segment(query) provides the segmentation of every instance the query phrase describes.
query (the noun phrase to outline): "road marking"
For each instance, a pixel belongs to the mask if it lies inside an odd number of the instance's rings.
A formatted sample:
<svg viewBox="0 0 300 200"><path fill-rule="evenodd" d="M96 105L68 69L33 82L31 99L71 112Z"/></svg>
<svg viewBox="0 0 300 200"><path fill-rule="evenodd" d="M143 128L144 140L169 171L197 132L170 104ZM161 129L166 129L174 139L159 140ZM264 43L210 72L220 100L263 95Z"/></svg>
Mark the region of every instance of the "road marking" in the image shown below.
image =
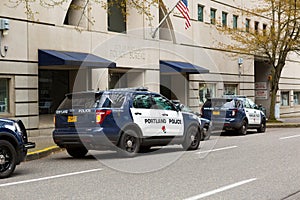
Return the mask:
<svg viewBox="0 0 300 200"><path fill-rule="evenodd" d="M293 138L300 137L300 135L294 135L292 136L284 137L278 138L281 140Z"/></svg>
<svg viewBox="0 0 300 200"><path fill-rule="evenodd" d="M229 146L227 147L215 149L204 151L196 152L196 154L208 153L218 151L226 150L236 148L239 146Z"/></svg>
<svg viewBox="0 0 300 200"><path fill-rule="evenodd" d="M185 200L196 200L206 197L222 192L233 188L236 187L249 183L253 181L257 180L257 178L253 178L251 179L250 179L242 181L226 186L204 193L191 197L184 199Z"/></svg>
<svg viewBox="0 0 300 200"><path fill-rule="evenodd" d="M42 181L47 180L59 178L64 177L76 175L81 174L93 172L98 171L104 170L102 169L92 169L90 170L82 171L70 173L57 175L53 176L44 177L42 178L32 179L21 181L8 183L0 184L0 187L4 187L9 186L22 184L27 183Z"/></svg>

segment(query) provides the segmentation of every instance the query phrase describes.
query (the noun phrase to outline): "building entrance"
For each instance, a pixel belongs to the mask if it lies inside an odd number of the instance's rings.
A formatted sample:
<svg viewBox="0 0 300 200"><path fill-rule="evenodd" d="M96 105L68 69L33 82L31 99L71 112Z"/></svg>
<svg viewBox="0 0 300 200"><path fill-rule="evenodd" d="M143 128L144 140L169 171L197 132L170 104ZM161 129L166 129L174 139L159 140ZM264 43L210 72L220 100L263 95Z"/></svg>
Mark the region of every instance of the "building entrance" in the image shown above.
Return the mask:
<svg viewBox="0 0 300 200"><path fill-rule="evenodd" d="M69 71L67 70L39 70L39 114L53 114L61 102L64 98L66 93L70 92L70 86L69 88L70 83L69 76L70 78Z"/></svg>

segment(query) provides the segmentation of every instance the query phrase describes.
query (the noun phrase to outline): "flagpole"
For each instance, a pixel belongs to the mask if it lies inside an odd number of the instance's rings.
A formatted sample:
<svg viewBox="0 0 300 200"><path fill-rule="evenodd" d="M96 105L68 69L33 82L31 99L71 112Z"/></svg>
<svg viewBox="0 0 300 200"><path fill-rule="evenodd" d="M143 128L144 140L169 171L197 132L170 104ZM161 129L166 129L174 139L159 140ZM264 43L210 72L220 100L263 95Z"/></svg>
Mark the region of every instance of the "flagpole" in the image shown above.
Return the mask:
<svg viewBox="0 0 300 200"><path fill-rule="evenodd" d="M175 5L167 14L167 15L164 16L164 17L158 25L152 34L152 38L155 38L156 33L162 24L163 22L164 24L164 22L171 13L172 11L173 13L173 11L177 5L181 0L179 0Z"/></svg>

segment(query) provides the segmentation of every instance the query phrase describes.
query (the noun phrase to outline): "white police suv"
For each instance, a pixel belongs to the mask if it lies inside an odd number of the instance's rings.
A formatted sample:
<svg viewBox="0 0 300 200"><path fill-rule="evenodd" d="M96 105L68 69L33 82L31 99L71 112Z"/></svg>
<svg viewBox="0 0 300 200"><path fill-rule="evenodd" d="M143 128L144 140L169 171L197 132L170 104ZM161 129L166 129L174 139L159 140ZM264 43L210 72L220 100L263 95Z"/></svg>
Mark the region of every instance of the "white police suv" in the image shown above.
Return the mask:
<svg viewBox="0 0 300 200"><path fill-rule="evenodd" d="M198 149L200 142L200 123L196 115L190 113L182 112L169 100L160 94L148 91L146 88L126 88L122 89L115 89L103 91L91 91L68 94L57 110L55 117L55 129L53 133L54 142L59 146L65 148L72 157L83 157L87 154L88 150L94 150L113 149L121 151L125 156L134 156L140 151L146 150L153 146L161 146L171 144L182 144L183 148L187 150L194 150Z"/></svg>

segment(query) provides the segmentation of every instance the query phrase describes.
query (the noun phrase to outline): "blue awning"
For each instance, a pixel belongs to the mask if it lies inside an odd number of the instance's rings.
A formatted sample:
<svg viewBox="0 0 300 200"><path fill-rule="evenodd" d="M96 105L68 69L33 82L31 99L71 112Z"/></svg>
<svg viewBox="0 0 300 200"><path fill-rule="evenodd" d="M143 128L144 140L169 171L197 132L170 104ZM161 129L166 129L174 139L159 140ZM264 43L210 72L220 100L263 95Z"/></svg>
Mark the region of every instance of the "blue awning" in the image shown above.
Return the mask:
<svg viewBox="0 0 300 200"><path fill-rule="evenodd" d="M92 54L87 53L75 52L63 51L49 50L39 49L38 52L38 62L39 66L69 66L78 67L105 68L114 68L116 67L116 63L111 61Z"/></svg>
<svg viewBox="0 0 300 200"><path fill-rule="evenodd" d="M183 73L196 74L205 73L209 73L209 70L205 68L185 62L174 61L170 61L160 60L160 72L163 73Z"/></svg>

